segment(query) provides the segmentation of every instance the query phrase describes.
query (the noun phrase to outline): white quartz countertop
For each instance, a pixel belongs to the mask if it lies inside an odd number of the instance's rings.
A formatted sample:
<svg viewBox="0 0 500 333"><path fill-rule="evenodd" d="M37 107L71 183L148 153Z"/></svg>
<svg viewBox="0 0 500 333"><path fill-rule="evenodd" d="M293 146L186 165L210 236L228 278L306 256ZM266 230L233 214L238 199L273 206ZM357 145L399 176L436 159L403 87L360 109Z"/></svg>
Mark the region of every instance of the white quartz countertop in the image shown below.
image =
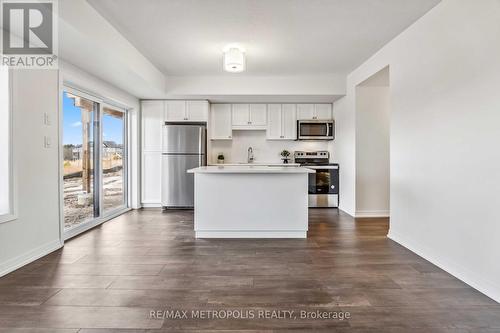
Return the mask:
<svg viewBox="0 0 500 333"><path fill-rule="evenodd" d="M204 166L188 170L187 173L224 173L228 174L243 173L249 174L249 173L288 174L294 173L298 174L302 174L315 173L315 170L310 169L303 167L290 166L282 167L278 166L260 165L220 165L218 166Z"/></svg>
<svg viewBox="0 0 500 333"><path fill-rule="evenodd" d="M209 164L209 166L272 166L295 167L300 166L300 164L298 163L286 163L288 164L274 162L274 163L255 162L251 163L245 163L241 162L243 163L233 163L213 164Z"/></svg>

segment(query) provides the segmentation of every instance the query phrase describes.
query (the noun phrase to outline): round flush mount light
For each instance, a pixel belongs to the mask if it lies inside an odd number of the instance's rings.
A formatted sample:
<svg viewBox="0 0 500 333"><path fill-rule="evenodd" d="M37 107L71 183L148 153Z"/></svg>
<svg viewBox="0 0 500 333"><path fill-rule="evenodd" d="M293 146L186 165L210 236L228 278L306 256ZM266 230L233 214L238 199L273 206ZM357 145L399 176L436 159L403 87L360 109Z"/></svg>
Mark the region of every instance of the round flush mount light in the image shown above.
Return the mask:
<svg viewBox="0 0 500 333"><path fill-rule="evenodd" d="M223 62L224 70L228 72L235 73L242 72L246 69L246 65L245 52L242 48L235 46L228 46L224 51Z"/></svg>

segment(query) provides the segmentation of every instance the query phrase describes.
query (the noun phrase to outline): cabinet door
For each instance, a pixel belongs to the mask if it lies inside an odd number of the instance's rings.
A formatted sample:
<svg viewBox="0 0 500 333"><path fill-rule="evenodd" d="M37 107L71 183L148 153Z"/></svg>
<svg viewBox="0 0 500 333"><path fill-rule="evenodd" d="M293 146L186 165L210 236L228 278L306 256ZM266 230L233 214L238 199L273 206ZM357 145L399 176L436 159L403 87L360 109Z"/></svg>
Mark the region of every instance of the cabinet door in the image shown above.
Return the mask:
<svg viewBox="0 0 500 333"><path fill-rule="evenodd" d="M295 104L283 104L282 109L282 133L283 139L292 140L296 140L297 136L297 113Z"/></svg>
<svg viewBox="0 0 500 333"><path fill-rule="evenodd" d="M164 101L143 101L142 104L141 114L142 132L142 147L143 151L154 151L161 152L162 148L162 132L164 108Z"/></svg>
<svg viewBox="0 0 500 333"><path fill-rule="evenodd" d="M315 104L315 113L316 119L328 120L332 119L332 104Z"/></svg>
<svg viewBox="0 0 500 333"><path fill-rule="evenodd" d="M189 119L187 119L186 108L186 102L184 101L174 101L170 100L172 101L166 101L165 110L165 121L185 121Z"/></svg>
<svg viewBox="0 0 500 333"><path fill-rule="evenodd" d="M250 104L249 108L250 112L250 125L253 127L265 127L267 123L267 105L265 104Z"/></svg>
<svg viewBox="0 0 500 333"><path fill-rule="evenodd" d="M248 104L232 104L232 125L235 127L246 127L250 125L250 121L249 106Z"/></svg>
<svg viewBox="0 0 500 333"><path fill-rule="evenodd" d="M283 138L282 127L282 108L281 104L268 104L267 117L268 117L267 124L267 139L272 140L277 140Z"/></svg>
<svg viewBox="0 0 500 333"><path fill-rule="evenodd" d="M212 104L211 119L211 140L232 140L232 120L231 104Z"/></svg>
<svg viewBox="0 0 500 333"><path fill-rule="evenodd" d="M142 179L142 195L141 202L148 204L154 204L161 205L161 160L162 156L161 152L143 152Z"/></svg>
<svg viewBox="0 0 500 333"><path fill-rule="evenodd" d="M300 120L311 120L315 119L314 108L314 104L297 104L297 118Z"/></svg>
<svg viewBox="0 0 500 333"><path fill-rule="evenodd" d="M208 119L208 111L209 105L207 101L188 101L186 102L187 112L187 117L189 121L206 122Z"/></svg>

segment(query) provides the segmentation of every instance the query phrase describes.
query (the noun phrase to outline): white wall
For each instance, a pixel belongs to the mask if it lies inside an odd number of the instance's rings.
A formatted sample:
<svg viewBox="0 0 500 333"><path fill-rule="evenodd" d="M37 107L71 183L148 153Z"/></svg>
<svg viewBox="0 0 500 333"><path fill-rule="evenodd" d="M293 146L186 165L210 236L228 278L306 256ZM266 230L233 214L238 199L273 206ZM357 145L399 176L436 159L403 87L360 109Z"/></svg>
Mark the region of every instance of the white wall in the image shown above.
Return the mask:
<svg viewBox="0 0 500 333"><path fill-rule="evenodd" d="M355 217L389 217L390 157L390 99L389 86L357 86L356 91L356 208Z"/></svg>
<svg viewBox="0 0 500 333"><path fill-rule="evenodd" d="M59 76L57 70L18 70L13 72L13 120L14 166L16 174L16 202L18 219L0 225L0 276L4 275L9 272L58 248L62 245L60 241L59 174L58 124L59 97ZM44 136L50 137L52 143L52 147L44 149ZM51 126L44 125L43 118L44 111L48 114L51 120Z"/></svg>
<svg viewBox="0 0 500 333"><path fill-rule="evenodd" d="M129 113L128 121L129 133L128 143L129 145L129 179L130 189L129 194L130 206L135 209L140 208L140 153L139 149L140 127L139 118L140 120L140 104L139 99L120 89L98 78L75 66L66 62L61 62L60 66L63 83L82 90L88 93L96 95L96 96L113 102L128 109Z"/></svg>
<svg viewBox="0 0 500 333"><path fill-rule="evenodd" d="M390 237L498 301L500 301L500 268L498 257L500 251L498 214L500 185L498 166L500 162L500 150L495 147L500 140L500 98L500 44L497 39L500 34L500 0L445 0L437 6L348 76L347 96L335 105L338 126L355 132L355 85L390 64L391 84L391 216ZM351 192L355 185L354 172L346 173L345 166L352 166L352 156L355 152L339 155L344 176L349 175L349 179L343 179L340 187L349 185ZM336 150L351 143L353 132L341 141L337 141Z"/></svg>
<svg viewBox="0 0 500 333"><path fill-rule="evenodd" d="M331 144L330 151L333 152L333 161L339 164L339 209L344 211L353 216L355 215L356 207L356 164L355 155L356 151L355 128L355 112L350 109L349 100L350 96L347 96L335 102L333 108L335 123L335 130L336 132L335 139Z"/></svg>
<svg viewBox="0 0 500 333"><path fill-rule="evenodd" d="M266 140L266 131L250 131L240 130L238 131L233 131L232 140L212 140L210 153L212 158L212 162L216 163L218 154L223 153L225 157L225 163L232 163L247 162L247 153L248 147L252 147L254 152L255 163L281 163L280 153L283 149L287 149L292 153L297 150L328 150L328 143L315 141L287 141Z"/></svg>
<svg viewBox="0 0 500 333"><path fill-rule="evenodd" d="M79 67L101 79L140 98L153 98L165 93L165 76L85 0L59 0L59 54L60 58Z"/></svg>
<svg viewBox="0 0 500 333"><path fill-rule="evenodd" d="M291 76L248 76L227 75L223 76L204 76L168 77L167 82L167 98L181 98L188 99L194 96L201 96L212 101L217 101L217 96L224 96L239 95L243 97L256 95L261 97L270 96L280 96L284 99L280 102L292 102L284 98L299 95L304 97L311 96L319 96L320 99L330 95L330 99L325 102L331 102L333 97L345 94L345 75ZM306 102L305 99L300 102Z"/></svg>

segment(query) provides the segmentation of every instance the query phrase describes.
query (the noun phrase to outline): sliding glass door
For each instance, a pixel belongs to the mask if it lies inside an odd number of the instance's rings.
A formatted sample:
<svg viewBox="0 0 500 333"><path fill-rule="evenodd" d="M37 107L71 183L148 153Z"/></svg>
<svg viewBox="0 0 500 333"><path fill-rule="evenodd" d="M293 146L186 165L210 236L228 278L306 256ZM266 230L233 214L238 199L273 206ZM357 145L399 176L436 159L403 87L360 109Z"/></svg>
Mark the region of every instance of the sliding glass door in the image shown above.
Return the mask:
<svg viewBox="0 0 500 333"><path fill-rule="evenodd" d="M127 157L126 134L126 110L106 104L97 99L74 90L68 89L63 92L63 190L64 212L64 229L65 235L70 237L99 223L111 215L119 212L127 207Z"/></svg>
<svg viewBox="0 0 500 333"><path fill-rule="evenodd" d="M63 163L64 201L64 226L65 230L75 227L83 223L90 221L99 216L99 203L95 195L96 179L97 181L95 164L97 152L95 146L97 139L95 127L97 127L97 122L96 115L98 111L98 104L88 99L72 94L68 92L64 92L63 101L63 155L64 159Z"/></svg>
<svg viewBox="0 0 500 333"><path fill-rule="evenodd" d="M126 203L126 189L124 185L126 184L126 169L124 163L126 159L125 144L125 132L126 128L125 115L125 111L114 107L105 105L103 108L102 121L102 157L101 161L103 174L102 178L103 190L103 210L105 214L125 207Z"/></svg>

